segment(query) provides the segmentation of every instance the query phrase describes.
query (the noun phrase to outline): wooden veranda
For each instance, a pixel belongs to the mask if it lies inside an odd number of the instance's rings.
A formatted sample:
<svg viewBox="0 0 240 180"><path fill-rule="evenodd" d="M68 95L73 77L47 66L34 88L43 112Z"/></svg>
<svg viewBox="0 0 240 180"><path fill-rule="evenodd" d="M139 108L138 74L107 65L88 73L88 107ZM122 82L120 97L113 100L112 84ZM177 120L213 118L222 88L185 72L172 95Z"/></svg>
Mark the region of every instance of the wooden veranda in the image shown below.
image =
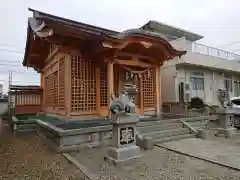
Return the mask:
<svg viewBox="0 0 240 180"><path fill-rule="evenodd" d="M96 115L107 116L109 112L108 107L111 93L119 94L123 83L130 77L135 76L139 89L139 93L135 101L138 113L143 114L149 112L159 115L161 113L160 68L163 62L186 53L185 51L179 51L173 48L166 39L158 34L142 29L138 29L128 30L121 33L89 25L77 22L30 9L34 14L32 18L29 18L27 43L26 44L25 56L23 64L25 66L32 67L41 74L41 86L43 90L42 103L42 110L47 113L59 114L78 118L83 115Z"/></svg>

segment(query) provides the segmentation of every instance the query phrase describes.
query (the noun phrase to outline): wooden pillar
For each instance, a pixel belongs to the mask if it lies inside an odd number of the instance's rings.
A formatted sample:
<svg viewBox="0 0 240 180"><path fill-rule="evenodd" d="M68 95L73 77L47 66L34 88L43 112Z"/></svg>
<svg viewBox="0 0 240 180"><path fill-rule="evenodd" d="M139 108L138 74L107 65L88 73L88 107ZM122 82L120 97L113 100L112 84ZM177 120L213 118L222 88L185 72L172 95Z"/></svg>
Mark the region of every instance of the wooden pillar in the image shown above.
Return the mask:
<svg viewBox="0 0 240 180"><path fill-rule="evenodd" d="M155 105L156 109L156 114L158 118L161 114L162 105L161 98L161 83L160 70L160 66L158 69L157 67L155 73L155 77L156 83L155 81L156 85L156 107Z"/></svg>
<svg viewBox="0 0 240 180"><path fill-rule="evenodd" d="M58 58L57 63L57 83L58 81L57 88L57 108L59 108L59 97L60 83L59 85L60 81L60 61ZM58 110L59 112L59 109Z"/></svg>
<svg viewBox="0 0 240 180"><path fill-rule="evenodd" d="M95 68L95 72L96 86L96 109L99 114L100 114L100 68L98 67Z"/></svg>
<svg viewBox="0 0 240 180"><path fill-rule="evenodd" d="M144 103L143 88L143 79L142 78L144 77L140 76L139 81L139 85L140 99L140 114L143 115L144 113Z"/></svg>
<svg viewBox="0 0 240 180"><path fill-rule="evenodd" d="M40 101L41 111L44 111L45 102L44 87L44 83L43 85L44 81L43 76L43 72L40 72L40 87L44 90L40 92Z"/></svg>
<svg viewBox="0 0 240 180"><path fill-rule="evenodd" d="M71 57L70 55L66 55L65 62L65 113L67 116L70 115L71 111L71 88L72 90L71 85Z"/></svg>
<svg viewBox="0 0 240 180"><path fill-rule="evenodd" d="M108 61L107 72L108 80L108 109L110 105L112 101L111 97L110 99L111 96L114 92L114 76L113 67L113 63L112 61ZM110 110L109 112L109 108L108 111L108 117L112 116L111 115Z"/></svg>
<svg viewBox="0 0 240 180"><path fill-rule="evenodd" d="M40 72L40 87L43 88L43 72Z"/></svg>

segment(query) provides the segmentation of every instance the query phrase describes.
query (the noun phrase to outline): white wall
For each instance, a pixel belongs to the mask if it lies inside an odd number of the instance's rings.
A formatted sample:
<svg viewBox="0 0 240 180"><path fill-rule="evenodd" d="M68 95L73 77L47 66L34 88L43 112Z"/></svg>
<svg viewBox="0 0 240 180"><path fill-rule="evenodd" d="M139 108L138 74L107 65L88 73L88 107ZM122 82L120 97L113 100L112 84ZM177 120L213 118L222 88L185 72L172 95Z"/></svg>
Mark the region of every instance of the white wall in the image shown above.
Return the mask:
<svg viewBox="0 0 240 180"><path fill-rule="evenodd" d="M180 82L185 82L190 83L190 71L200 71L204 73L204 88L205 86L204 95L204 100L206 103L214 105L219 103L216 92L219 89L224 89L224 72L234 76L234 80L240 80L240 63L236 61L224 59L212 56L192 52L192 42L188 41L183 37L170 42L173 47L178 50L187 50L187 54L181 57L181 59L174 59L167 62L163 65L161 70L162 76L162 97L164 102L178 102L179 100L178 86Z"/></svg>
<svg viewBox="0 0 240 180"><path fill-rule="evenodd" d="M3 93L3 86L4 85L0 84L0 95L4 94Z"/></svg>
<svg viewBox="0 0 240 180"><path fill-rule="evenodd" d="M160 72L161 76L161 93L162 101L165 102L176 102L176 87L175 83L176 73L176 66L174 65L170 65L172 66L168 66L162 67Z"/></svg>
<svg viewBox="0 0 240 180"><path fill-rule="evenodd" d="M8 102L0 102L0 115L4 115L3 114L8 112Z"/></svg>
<svg viewBox="0 0 240 180"><path fill-rule="evenodd" d="M215 71L205 68L195 67L191 66L193 67L183 67L177 68L176 87L176 92L177 90L176 97L176 101L178 101L178 88L177 83L178 85L181 81L182 82L190 83L191 72L203 72L204 74L204 102L205 102L210 105L217 105L219 104L218 100L217 93L216 93L218 89L223 89L225 88L224 83L224 75L223 71ZM239 74L235 73L228 73L228 75L233 77L233 81L236 80L240 81L240 71ZM191 97L194 97L192 91L190 91ZM233 87L233 94L232 94L234 97L234 84Z"/></svg>
<svg viewBox="0 0 240 180"><path fill-rule="evenodd" d="M219 103L217 98L217 94L216 93L218 89L223 89L224 87L224 75L217 71L213 71L206 68L192 67L185 67L186 78L186 82L187 82L191 84L190 80L192 71L193 72L202 72L204 75L204 90L201 98L203 98L204 102L210 105L216 105ZM194 90L190 90L190 92L191 98L195 96Z"/></svg>

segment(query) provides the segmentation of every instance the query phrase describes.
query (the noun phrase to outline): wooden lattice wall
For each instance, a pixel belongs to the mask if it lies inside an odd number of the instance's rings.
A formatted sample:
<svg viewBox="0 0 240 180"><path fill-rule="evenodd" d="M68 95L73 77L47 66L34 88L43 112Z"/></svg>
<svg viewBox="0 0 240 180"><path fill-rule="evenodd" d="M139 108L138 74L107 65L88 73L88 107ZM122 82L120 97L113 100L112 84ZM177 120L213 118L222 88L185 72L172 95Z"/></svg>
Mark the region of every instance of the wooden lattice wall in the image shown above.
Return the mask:
<svg viewBox="0 0 240 180"><path fill-rule="evenodd" d="M46 100L46 106L49 107L58 107L58 71L55 71L55 72L47 76L45 80L45 84Z"/></svg>
<svg viewBox="0 0 240 180"><path fill-rule="evenodd" d="M107 63L104 63L103 67L100 68L100 106L103 107L107 107L108 105L108 83L107 68Z"/></svg>
<svg viewBox="0 0 240 180"><path fill-rule="evenodd" d="M142 74L142 84L143 98L143 102L144 108L155 107L155 98L156 92L155 88L156 90L155 81L155 71L153 70L151 71L147 71Z"/></svg>
<svg viewBox="0 0 240 180"><path fill-rule="evenodd" d="M72 86L71 95L71 109L72 113L80 114L84 114L93 113L96 111L96 86L95 73L95 69L90 60L86 60L80 55L72 55L71 58L71 88Z"/></svg>
<svg viewBox="0 0 240 180"><path fill-rule="evenodd" d="M59 51L58 50L56 46L52 45L51 47L50 45L49 58L45 62L45 67L42 76L43 82L42 86L44 87L44 94L43 98L44 102L43 109L49 113L53 113L66 114L65 109L66 111L66 99L65 93L66 89L65 86L66 78L65 74L66 70L66 63L68 59L69 55Z"/></svg>
<svg viewBox="0 0 240 180"><path fill-rule="evenodd" d="M103 66L103 67L100 68L100 106L103 107L108 107L108 102L110 95L108 93L108 84L107 67L107 62L105 62ZM114 94L115 96L119 96L120 88L121 90L120 81L120 75L121 73L119 68L115 67L114 70Z"/></svg>
<svg viewBox="0 0 240 180"><path fill-rule="evenodd" d="M43 74L45 106L48 112L56 113L65 112L65 114L70 113L70 115L79 115L100 113L96 110L102 110L108 106L109 99L108 88L108 76L107 63L105 62L103 67L100 68L100 82L96 83L96 72L91 60L84 59L79 53L75 52L72 55L59 53L46 63L45 70ZM141 76L141 80L138 80L138 86L141 87L135 101L136 105L140 108L141 104L141 94L143 98L143 107L147 109L155 107L155 97L156 93L155 84L155 71L150 71L150 73L146 72ZM115 65L114 68L114 92L117 97L122 86L123 77L126 70ZM98 84L98 87L95 85Z"/></svg>

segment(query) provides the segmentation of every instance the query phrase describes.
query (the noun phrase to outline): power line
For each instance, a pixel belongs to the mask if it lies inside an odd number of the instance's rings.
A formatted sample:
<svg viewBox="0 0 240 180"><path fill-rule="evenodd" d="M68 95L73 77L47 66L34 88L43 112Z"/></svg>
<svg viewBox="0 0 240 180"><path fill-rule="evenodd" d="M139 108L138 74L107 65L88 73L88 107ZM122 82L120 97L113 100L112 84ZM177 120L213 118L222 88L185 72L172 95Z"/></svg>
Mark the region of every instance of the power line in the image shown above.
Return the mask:
<svg viewBox="0 0 240 180"><path fill-rule="evenodd" d="M21 63L21 61L16 61L10 60L0 59L0 62L8 62L17 63Z"/></svg>
<svg viewBox="0 0 240 180"><path fill-rule="evenodd" d="M11 71L17 74L26 74L26 72L13 70ZM4 74L9 73L9 71L0 71L0 74Z"/></svg>
<svg viewBox="0 0 240 180"><path fill-rule="evenodd" d="M0 51L11 52L11 53L24 54L24 52L17 51L4 49L0 48Z"/></svg>
<svg viewBox="0 0 240 180"><path fill-rule="evenodd" d="M28 81L26 82L26 80L24 83L39 83L41 82L33 81ZM12 82L21 82L23 81L17 80L12 80Z"/></svg>
<svg viewBox="0 0 240 180"><path fill-rule="evenodd" d="M19 67L21 65L13 64L4 64L0 63L0 66L18 66Z"/></svg>
<svg viewBox="0 0 240 180"><path fill-rule="evenodd" d="M224 47L236 44L240 43L240 41L235 41L233 42L228 44L224 44L219 46L217 46L217 48L222 47Z"/></svg>
<svg viewBox="0 0 240 180"><path fill-rule="evenodd" d="M6 43L0 43L0 46L5 46L12 47L14 46Z"/></svg>

